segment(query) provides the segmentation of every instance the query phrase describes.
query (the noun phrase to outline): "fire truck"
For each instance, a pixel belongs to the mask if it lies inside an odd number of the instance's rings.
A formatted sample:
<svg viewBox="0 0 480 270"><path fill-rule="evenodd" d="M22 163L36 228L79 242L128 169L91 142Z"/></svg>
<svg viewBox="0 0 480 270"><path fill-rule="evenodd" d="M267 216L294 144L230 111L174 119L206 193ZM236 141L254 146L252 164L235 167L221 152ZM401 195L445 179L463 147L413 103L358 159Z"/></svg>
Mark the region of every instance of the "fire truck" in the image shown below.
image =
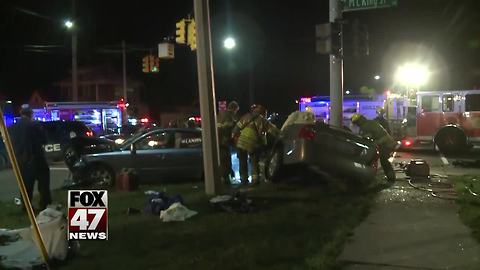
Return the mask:
<svg viewBox="0 0 480 270"><path fill-rule="evenodd" d="M405 117L403 121L406 125L406 130L405 139L402 141L404 146L409 146L417 143L424 144L428 143L433 144L438 147L441 152L449 152L466 150L469 146L480 143L480 90L457 90L455 91L431 91L417 92L416 97L416 106L411 106L405 105L401 114ZM414 112L416 117L412 117Z"/></svg>

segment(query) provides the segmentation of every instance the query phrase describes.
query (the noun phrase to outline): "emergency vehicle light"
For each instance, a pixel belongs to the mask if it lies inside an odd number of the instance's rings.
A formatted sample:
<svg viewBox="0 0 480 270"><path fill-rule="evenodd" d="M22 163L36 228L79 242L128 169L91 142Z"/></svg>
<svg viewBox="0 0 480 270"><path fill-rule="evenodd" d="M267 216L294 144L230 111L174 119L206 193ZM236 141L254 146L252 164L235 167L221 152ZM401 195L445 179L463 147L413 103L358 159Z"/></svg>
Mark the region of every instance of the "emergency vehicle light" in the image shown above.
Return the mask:
<svg viewBox="0 0 480 270"><path fill-rule="evenodd" d="M302 97L300 100L301 103L310 103L311 101L311 97Z"/></svg>

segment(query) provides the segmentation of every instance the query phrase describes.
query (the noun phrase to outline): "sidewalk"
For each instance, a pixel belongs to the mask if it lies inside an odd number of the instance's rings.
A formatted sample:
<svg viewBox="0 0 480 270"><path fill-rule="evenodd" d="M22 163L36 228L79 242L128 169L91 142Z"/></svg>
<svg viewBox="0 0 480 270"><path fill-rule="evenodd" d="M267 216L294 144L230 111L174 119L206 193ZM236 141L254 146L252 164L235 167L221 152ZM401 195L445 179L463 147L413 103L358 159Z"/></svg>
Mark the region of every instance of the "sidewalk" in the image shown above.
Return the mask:
<svg viewBox="0 0 480 270"><path fill-rule="evenodd" d="M398 180L394 186L381 192L372 211L365 221L354 231L354 237L346 246L338 261L347 265L342 269L351 270L376 269L389 270L418 269L448 269L469 270L480 269L480 246L471 235L469 229L459 220L458 207L455 202L434 198L428 193L414 189L404 180ZM405 175L398 175L399 179Z"/></svg>

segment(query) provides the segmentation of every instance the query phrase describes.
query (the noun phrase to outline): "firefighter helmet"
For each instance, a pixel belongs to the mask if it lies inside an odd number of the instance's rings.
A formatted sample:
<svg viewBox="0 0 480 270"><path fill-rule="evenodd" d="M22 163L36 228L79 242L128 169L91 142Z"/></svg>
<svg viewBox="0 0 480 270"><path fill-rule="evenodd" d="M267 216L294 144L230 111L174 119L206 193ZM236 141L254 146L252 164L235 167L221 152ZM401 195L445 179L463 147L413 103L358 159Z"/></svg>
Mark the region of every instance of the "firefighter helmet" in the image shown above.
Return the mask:
<svg viewBox="0 0 480 270"><path fill-rule="evenodd" d="M356 113L354 114L353 114L351 118L351 122L354 124L357 124L367 119L361 114L357 113Z"/></svg>

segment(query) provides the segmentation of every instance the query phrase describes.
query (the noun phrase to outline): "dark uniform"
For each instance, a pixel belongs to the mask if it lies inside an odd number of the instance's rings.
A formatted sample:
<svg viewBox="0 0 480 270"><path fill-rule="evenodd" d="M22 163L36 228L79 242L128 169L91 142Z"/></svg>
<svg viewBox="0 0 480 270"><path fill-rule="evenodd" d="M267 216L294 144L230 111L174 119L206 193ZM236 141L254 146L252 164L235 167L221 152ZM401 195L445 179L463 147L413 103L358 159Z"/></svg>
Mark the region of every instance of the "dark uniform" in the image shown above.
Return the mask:
<svg viewBox="0 0 480 270"><path fill-rule="evenodd" d="M236 115L235 111L228 110L220 113L217 119L218 132L219 136L219 143L221 174L225 183L230 184L230 177L232 174L232 169L231 152L232 142L231 137L232 131L238 119Z"/></svg>
<svg viewBox="0 0 480 270"><path fill-rule="evenodd" d="M394 181L396 177L395 172L389 160L390 157L395 148L395 142L386 130L376 121L372 120L368 120L360 115L357 114L352 117L352 123L356 124L360 129L362 135L372 138L378 147L380 156L380 162L386 176L389 181Z"/></svg>
<svg viewBox="0 0 480 270"><path fill-rule="evenodd" d="M259 181L259 172L260 174L259 161L262 147L266 145L266 134L269 133L275 136L278 136L279 130L265 119L262 114L254 112L245 115L238 121L233 131L234 136L238 137L236 144L240 169L240 175L242 184L248 184L248 157L250 157L252 168L252 183L257 184Z"/></svg>
<svg viewBox="0 0 480 270"><path fill-rule="evenodd" d="M49 168L44 151L43 146L46 142L46 137L40 125L29 118L22 116L20 120L9 128L9 132L11 137L13 147L22 175L29 199L32 200L34 185L36 179L38 182L38 190L40 194L40 208L44 209L51 203L50 184L50 173Z"/></svg>
<svg viewBox="0 0 480 270"><path fill-rule="evenodd" d="M387 132L389 134L391 134L390 126L387 120L387 119L384 118L383 115L378 115L380 116L377 116L374 120L378 122Z"/></svg>

